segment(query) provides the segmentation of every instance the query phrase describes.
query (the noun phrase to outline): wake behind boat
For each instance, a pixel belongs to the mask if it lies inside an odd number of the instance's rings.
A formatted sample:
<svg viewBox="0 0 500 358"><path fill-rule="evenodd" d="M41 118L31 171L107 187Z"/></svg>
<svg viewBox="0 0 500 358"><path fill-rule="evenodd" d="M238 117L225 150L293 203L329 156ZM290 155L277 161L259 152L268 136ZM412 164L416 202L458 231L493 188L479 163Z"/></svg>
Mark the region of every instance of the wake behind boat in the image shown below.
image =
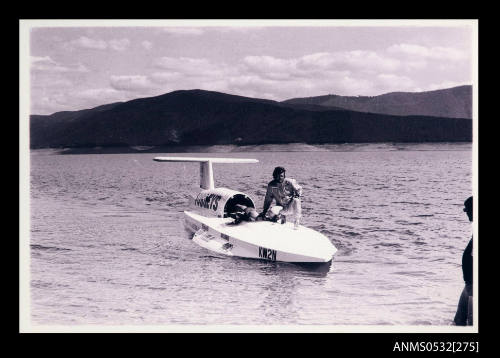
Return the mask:
<svg viewBox="0 0 500 358"><path fill-rule="evenodd" d="M258 163L257 159L221 158L165 157L157 157L153 160L160 162L200 162L200 185L201 191L195 196L190 196L189 210L184 211L185 226L193 235L193 241L204 248L223 255L285 262L302 263L323 263L330 262L337 250L326 236L314 230L301 225L295 228L291 223L282 224L269 221L241 222L235 226L233 216L239 205L255 209L254 201L244 193L225 188L214 188L212 163Z"/></svg>

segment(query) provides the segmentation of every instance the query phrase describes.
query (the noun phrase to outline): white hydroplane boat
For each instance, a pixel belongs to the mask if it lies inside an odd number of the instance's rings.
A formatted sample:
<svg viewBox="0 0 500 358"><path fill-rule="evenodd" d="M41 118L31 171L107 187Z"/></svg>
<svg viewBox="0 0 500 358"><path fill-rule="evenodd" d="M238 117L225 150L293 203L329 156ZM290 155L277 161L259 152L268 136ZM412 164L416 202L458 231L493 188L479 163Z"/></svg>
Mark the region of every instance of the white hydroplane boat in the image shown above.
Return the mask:
<svg viewBox="0 0 500 358"><path fill-rule="evenodd" d="M215 189L214 184L212 163L258 163L257 159L178 157L155 157L154 160L160 162L200 162L200 185L201 191L195 196L190 196L189 210L184 211L185 226L193 234L193 241L207 249L223 255L285 262L302 263L329 263L337 250L326 236L314 230L300 225L296 229L291 222L283 223L267 221L257 221L253 222L243 221L236 226L231 216L237 209L237 204L255 208L253 200L244 193L221 187Z"/></svg>

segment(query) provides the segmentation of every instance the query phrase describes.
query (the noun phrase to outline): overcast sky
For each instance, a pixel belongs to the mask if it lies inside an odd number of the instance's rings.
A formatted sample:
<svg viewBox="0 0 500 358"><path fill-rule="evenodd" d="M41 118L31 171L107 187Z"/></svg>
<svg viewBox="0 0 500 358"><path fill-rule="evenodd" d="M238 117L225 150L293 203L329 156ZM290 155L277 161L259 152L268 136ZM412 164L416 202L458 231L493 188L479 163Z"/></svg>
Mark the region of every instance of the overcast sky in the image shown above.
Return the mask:
<svg viewBox="0 0 500 358"><path fill-rule="evenodd" d="M332 22L302 23L232 22L230 26L214 21L190 23L176 22L147 23L143 22L125 26L108 26L107 22L98 23L100 27L84 26L79 21L70 27L55 27L49 23L31 27L29 38L29 58L26 62L30 68L31 114L49 114L64 110L78 110L108 103L158 95L181 89L202 89L279 101L296 97L306 97L330 94L345 95L376 95L397 91L415 92L446 88L473 82L473 65L475 57L473 42L475 34L473 22L412 22L410 26L394 21L382 26L364 22L354 22L355 26Z"/></svg>

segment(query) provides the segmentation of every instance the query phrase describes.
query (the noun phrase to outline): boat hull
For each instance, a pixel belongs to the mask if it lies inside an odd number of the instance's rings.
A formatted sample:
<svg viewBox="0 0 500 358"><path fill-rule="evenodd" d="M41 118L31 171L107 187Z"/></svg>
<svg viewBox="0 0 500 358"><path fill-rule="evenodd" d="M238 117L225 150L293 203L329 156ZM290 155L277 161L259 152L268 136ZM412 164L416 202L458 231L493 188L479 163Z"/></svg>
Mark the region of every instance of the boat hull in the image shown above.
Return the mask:
<svg viewBox="0 0 500 358"><path fill-rule="evenodd" d="M199 245L209 250L223 255L259 259L271 261L302 263L323 263L331 261L337 250L327 237L316 231L301 225L295 230L292 223L281 224L268 221L242 222L237 225L232 225L233 220L229 218L206 217L190 211L184 211L185 226L193 235L193 241Z"/></svg>

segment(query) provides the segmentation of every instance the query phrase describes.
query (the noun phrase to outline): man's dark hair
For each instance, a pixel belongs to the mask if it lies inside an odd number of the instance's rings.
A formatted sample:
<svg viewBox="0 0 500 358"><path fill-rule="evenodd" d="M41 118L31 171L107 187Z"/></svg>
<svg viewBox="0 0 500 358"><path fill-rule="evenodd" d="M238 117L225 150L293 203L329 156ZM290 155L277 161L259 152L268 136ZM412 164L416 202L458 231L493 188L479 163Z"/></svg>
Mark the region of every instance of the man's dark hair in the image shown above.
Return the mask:
<svg viewBox="0 0 500 358"><path fill-rule="evenodd" d="M285 168L284 168L280 166L279 166L275 168L273 172L273 178L277 180L279 176L281 173L285 173L286 172Z"/></svg>

